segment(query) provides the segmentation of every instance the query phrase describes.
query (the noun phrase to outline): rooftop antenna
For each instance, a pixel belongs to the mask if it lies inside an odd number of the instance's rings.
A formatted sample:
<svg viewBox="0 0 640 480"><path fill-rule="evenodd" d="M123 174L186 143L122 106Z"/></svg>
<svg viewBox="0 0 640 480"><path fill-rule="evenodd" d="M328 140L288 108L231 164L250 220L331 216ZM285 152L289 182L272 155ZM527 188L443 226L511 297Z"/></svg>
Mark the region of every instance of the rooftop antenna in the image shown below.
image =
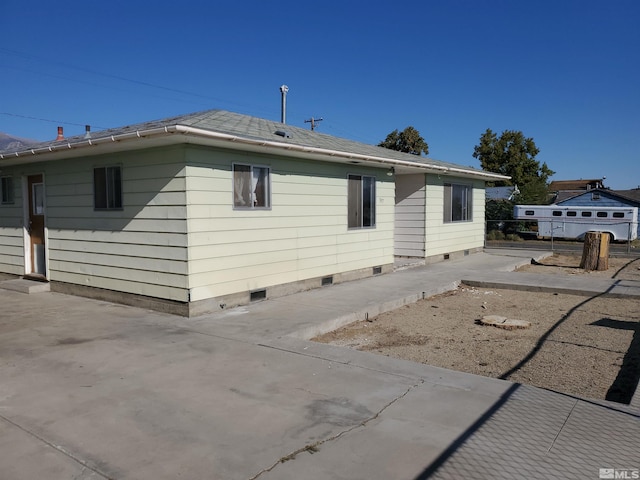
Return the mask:
<svg viewBox="0 0 640 480"><path fill-rule="evenodd" d="M281 123L286 124L286 95L289 89L288 86L283 84L280 88L281 96Z"/></svg>
<svg viewBox="0 0 640 480"><path fill-rule="evenodd" d="M320 118L316 119L313 117L311 117L311 119L303 121L306 123L311 123L311 130L314 131L315 129L316 123L319 122L323 120L323 118Z"/></svg>

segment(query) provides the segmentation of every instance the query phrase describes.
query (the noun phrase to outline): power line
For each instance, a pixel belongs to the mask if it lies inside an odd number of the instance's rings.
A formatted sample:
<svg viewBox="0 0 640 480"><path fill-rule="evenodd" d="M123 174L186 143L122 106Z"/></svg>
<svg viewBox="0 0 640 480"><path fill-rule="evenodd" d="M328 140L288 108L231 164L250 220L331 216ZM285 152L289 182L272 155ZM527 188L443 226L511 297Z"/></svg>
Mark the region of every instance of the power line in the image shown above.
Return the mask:
<svg viewBox="0 0 640 480"><path fill-rule="evenodd" d="M46 63L94 75L139 85L145 87L176 93L215 102L242 107L249 114L256 111L260 114L272 114L272 109L265 110L265 105L258 108L254 105L250 105L192 92L180 89L174 88L103 72L71 64L65 63L26 53L0 47L0 53L6 54ZM67 78L47 72L40 72L14 66L5 66L5 68L12 68L39 75L43 75L75 82L87 84L101 88L128 91L114 86L102 85L75 78ZM354 133L350 125L349 129L340 128L335 122L331 122L326 126L347 138L359 139L366 144L368 141L363 133ZM84 126L85 124L52 120L24 115L9 113L0 113L0 114L28 119L65 125ZM184 99L172 98L154 94L150 92L144 92L145 95L166 100L197 104ZM312 130L315 129L315 123L323 119L312 119L304 123L312 122ZM101 129L110 127L95 126Z"/></svg>
<svg viewBox="0 0 640 480"><path fill-rule="evenodd" d="M109 73L99 71L71 64L51 60L46 58L9 49L0 47L0 53L8 54L40 62L43 62L86 73L142 86L199 98L204 100L235 105L245 108L250 107L248 105L202 94L165 86ZM56 76L49 73L35 72L41 75ZM90 83L74 79L66 79L69 80L84 83ZM108 87L100 86L103 88L115 88L113 87ZM174 101L177 99L169 99Z"/></svg>
<svg viewBox="0 0 640 480"><path fill-rule="evenodd" d="M101 84L76 78L70 78L65 76L53 74L48 72L44 73L24 68L11 66L6 67L7 68L18 70L37 75L60 79L70 82L73 82L100 88L130 93L139 94L135 90L119 87ZM202 107L202 102L191 101L187 101L183 99L173 98L157 94L145 92L144 95L154 98L159 98L164 100L168 100L185 103L192 103Z"/></svg>
<svg viewBox="0 0 640 480"><path fill-rule="evenodd" d="M3 48L0 48L0 51L10 54L33 60L42 61L67 68L91 74L105 77L153 88L194 96L211 100L221 100L204 95L170 87L155 84L108 73L98 71L75 65L54 61L41 57Z"/></svg>
<svg viewBox="0 0 640 480"><path fill-rule="evenodd" d="M66 125L81 126L83 127L87 124L82 124L58 120L54 120L36 117L6 112L0 112L0 115L4 115L8 116L21 118L46 122L53 123L60 125ZM109 127L104 127L95 125L96 128L102 129L106 129Z"/></svg>

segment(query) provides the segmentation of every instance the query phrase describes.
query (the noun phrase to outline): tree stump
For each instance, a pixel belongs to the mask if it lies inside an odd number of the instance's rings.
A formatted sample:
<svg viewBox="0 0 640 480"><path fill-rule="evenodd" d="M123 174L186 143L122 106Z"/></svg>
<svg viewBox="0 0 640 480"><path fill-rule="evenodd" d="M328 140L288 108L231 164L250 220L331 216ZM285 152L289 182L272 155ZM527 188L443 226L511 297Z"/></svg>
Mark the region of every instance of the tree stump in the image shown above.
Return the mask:
<svg viewBox="0 0 640 480"><path fill-rule="evenodd" d="M590 231L585 234L583 252L580 267L586 271L601 270L608 270L609 250L609 234L600 232Z"/></svg>

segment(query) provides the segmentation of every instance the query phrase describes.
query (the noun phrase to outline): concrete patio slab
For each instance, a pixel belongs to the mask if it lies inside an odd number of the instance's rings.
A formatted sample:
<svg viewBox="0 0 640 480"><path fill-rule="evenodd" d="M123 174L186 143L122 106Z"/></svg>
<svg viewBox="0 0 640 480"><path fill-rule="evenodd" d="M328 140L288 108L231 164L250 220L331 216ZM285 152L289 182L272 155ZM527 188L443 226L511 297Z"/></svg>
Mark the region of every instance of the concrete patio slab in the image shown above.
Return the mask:
<svg viewBox="0 0 640 480"><path fill-rule="evenodd" d="M2 480L61 479L120 479L157 480L183 478L258 479L304 479L531 478L598 478L598 468L640 468L636 447L640 432L640 410L634 407L582 399L553 392L305 340L315 328L324 329L338 318L355 318L438 290L468 277L507 271L530 260L532 253L511 254L482 254L307 292L190 319L110 303L52 293L29 296L0 288L0 469Z"/></svg>

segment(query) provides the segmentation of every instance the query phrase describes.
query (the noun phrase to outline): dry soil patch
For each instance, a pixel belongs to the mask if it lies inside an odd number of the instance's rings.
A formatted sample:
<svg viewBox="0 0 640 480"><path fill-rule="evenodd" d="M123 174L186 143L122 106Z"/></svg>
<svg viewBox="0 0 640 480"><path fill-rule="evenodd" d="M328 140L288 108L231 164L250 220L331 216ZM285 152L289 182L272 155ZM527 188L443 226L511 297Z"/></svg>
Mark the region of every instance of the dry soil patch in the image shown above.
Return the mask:
<svg viewBox="0 0 640 480"><path fill-rule="evenodd" d="M457 290L433 297L382 315L368 321L357 322L313 339L320 342L335 344L446 368L523 383L590 398L611 400L628 403L637 383L640 370L640 309L638 300L496 289L482 289L463 286ZM640 280L640 260L611 258L609 271L587 272L578 268L580 257L555 256L542 261L543 265L529 265L519 270L524 272L598 276ZM498 315L530 322L531 328L510 330L480 325L478 321L485 315Z"/></svg>

